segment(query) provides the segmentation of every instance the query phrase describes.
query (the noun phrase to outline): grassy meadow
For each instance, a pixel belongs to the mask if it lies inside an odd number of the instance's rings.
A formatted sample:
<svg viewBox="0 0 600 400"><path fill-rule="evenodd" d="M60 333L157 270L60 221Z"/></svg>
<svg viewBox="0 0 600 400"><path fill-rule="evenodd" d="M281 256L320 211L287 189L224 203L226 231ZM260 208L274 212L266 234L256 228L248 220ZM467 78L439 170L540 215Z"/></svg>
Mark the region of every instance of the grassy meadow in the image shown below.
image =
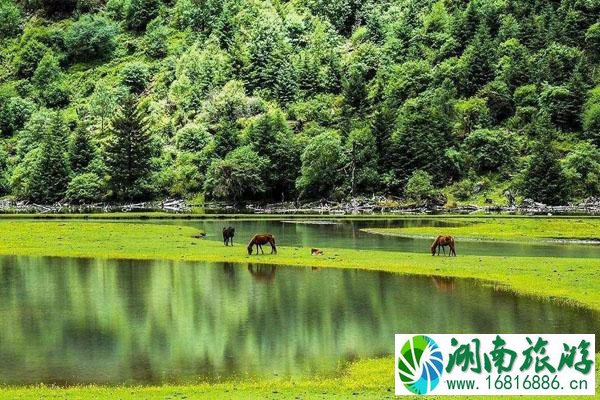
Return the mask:
<svg viewBox="0 0 600 400"><path fill-rule="evenodd" d="M438 227L374 228L364 230L373 233L402 236L421 236L434 237L442 231L446 234L453 235L457 237L479 240L503 240L518 241L541 240L600 240L600 218L581 217L561 218L514 218L510 217L494 218L470 218L454 218L450 221L460 226Z"/></svg>

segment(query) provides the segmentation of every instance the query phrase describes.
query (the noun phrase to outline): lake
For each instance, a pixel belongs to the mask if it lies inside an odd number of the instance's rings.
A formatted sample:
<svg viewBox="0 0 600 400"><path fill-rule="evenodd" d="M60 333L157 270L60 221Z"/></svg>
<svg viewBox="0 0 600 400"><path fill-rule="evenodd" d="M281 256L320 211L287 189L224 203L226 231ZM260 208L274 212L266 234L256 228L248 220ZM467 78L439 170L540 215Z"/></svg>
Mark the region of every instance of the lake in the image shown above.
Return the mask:
<svg viewBox="0 0 600 400"><path fill-rule="evenodd" d="M245 264L1 256L0 264L0 384L20 385L42 383L64 385L87 384L135 384L186 383L235 377L305 376L317 373L333 374L345 363L356 359L392 355L395 333L600 333L600 318L597 312L515 295L498 287L467 280L409 276L361 270L320 269ZM282 231L301 232L295 224L281 224Z"/></svg>

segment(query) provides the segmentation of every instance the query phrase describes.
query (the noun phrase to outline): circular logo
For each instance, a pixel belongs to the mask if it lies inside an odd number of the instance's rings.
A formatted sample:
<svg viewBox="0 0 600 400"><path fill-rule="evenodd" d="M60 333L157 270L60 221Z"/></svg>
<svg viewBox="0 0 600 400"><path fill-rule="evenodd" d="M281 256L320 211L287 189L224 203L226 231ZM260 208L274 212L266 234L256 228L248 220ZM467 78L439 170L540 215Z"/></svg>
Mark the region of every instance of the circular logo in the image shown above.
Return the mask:
<svg viewBox="0 0 600 400"><path fill-rule="evenodd" d="M403 346L397 361L398 365L399 377L407 389L414 394L426 394L433 390L439 383L443 370L443 356L436 342L429 337L420 335L412 337Z"/></svg>

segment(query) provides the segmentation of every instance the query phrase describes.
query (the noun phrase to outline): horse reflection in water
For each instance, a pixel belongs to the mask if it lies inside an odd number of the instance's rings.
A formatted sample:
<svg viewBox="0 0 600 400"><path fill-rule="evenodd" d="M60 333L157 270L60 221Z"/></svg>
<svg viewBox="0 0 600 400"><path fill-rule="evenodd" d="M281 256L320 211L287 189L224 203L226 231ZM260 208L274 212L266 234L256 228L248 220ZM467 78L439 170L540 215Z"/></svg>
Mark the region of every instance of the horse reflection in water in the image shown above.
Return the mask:
<svg viewBox="0 0 600 400"><path fill-rule="evenodd" d="M276 266L272 265L248 264L248 270L254 279L260 282L272 282L275 278Z"/></svg>
<svg viewBox="0 0 600 400"><path fill-rule="evenodd" d="M454 291L455 287L455 279L450 277L447 277L433 276L432 279L438 292L445 292L450 293Z"/></svg>

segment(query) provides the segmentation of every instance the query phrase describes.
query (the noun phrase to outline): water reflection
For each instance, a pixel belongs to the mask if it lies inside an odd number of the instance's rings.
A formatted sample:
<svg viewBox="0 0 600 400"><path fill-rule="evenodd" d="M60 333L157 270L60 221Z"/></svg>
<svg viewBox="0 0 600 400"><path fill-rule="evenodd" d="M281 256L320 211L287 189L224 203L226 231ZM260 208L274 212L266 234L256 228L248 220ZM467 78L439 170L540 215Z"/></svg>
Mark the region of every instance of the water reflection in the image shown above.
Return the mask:
<svg viewBox="0 0 600 400"><path fill-rule="evenodd" d="M166 261L133 261L16 257L0 257L0 384L56 383L65 385L86 383L139 384L170 382L188 382L234 375L293 376L332 371L347 360L391 354L393 350L393 334L399 332L457 333L462 332L565 332L600 333L598 314L517 296L461 280L400 276L381 272L283 267L259 265L215 264Z"/></svg>

